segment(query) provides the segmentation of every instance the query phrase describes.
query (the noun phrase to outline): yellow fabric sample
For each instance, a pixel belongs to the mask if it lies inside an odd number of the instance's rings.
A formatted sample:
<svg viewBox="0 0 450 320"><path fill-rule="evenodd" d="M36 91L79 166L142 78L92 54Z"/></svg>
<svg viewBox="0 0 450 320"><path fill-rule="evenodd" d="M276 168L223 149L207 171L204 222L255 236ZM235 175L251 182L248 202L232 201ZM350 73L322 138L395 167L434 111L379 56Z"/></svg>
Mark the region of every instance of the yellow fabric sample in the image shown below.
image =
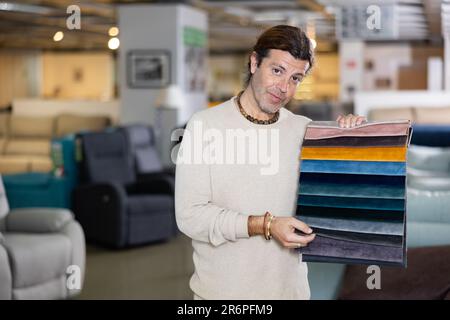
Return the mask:
<svg viewBox="0 0 450 320"><path fill-rule="evenodd" d="M381 161L406 162L406 155L407 151L406 146L402 147L375 147L357 148L335 147L302 147L301 159L316 160L345 160L368 161Z"/></svg>

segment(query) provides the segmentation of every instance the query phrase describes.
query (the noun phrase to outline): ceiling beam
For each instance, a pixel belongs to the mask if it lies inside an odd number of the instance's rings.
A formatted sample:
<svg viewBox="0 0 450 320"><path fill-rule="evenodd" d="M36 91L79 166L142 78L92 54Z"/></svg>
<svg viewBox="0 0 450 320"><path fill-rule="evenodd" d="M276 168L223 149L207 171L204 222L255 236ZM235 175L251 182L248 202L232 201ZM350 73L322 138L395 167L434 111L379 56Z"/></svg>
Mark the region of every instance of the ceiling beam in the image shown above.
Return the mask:
<svg viewBox="0 0 450 320"><path fill-rule="evenodd" d="M322 16L328 20L334 20L334 15L327 12L326 7L323 5L314 0L297 0L297 3L301 6L308 9L308 10L320 13Z"/></svg>

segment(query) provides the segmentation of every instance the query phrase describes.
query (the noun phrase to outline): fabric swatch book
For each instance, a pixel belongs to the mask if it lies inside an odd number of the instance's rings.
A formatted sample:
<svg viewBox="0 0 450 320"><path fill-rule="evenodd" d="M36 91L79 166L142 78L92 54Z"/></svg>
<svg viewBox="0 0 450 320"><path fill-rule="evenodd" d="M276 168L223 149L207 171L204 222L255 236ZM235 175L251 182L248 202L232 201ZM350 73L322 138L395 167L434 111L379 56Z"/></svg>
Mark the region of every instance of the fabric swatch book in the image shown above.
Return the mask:
<svg viewBox="0 0 450 320"><path fill-rule="evenodd" d="M331 121L312 122L306 129L301 152L299 188L296 217L309 225L317 236L305 247L298 249L303 256L304 262L329 262L336 263L390 265L406 267L406 171L407 151L411 138L412 131L410 121L406 120L384 122L367 122L354 128L340 128L337 122Z"/></svg>

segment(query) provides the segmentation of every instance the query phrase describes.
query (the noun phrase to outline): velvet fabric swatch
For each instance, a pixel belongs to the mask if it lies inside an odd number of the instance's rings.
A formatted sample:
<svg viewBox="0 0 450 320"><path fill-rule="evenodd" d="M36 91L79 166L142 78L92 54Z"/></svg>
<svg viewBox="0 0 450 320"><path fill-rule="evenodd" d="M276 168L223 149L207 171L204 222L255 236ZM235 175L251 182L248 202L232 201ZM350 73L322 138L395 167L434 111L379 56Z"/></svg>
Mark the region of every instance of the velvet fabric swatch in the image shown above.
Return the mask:
<svg viewBox="0 0 450 320"><path fill-rule="evenodd" d="M298 205L296 211L296 215L299 216L320 217L326 219L349 219L355 221L361 220L375 222L379 221L392 222L402 222L404 219L404 214L403 210L384 210L376 209L354 208L350 208L346 207L342 208L336 207L326 207L316 206Z"/></svg>
<svg viewBox="0 0 450 320"><path fill-rule="evenodd" d="M302 160L301 163L300 169L302 173L326 173L355 174L378 175L401 176L406 176L406 162L372 161L357 161L335 160Z"/></svg>
<svg viewBox="0 0 450 320"><path fill-rule="evenodd" d="M390 246L401 247L403 242L403 238L402 235L378 234L368 233L364 233L351 231L333 230L316 227L312 230L316 236L320 236L333 239L339 240L343 240L357 243L366 244L373 244Z"/></svg>
<svg viewBox="0 0 450 320"><path fill-rule="evenodd" d="M306 195L329 196L347 197L393 199L404 199L405 195L405 176L385 176L363 175L332 174L314 173L303 173L300 178L299 195Z"/></svg>
<svg viewBox="0 0 450 320"><path fill-rule="evenodd" d="M406 178L405 176L377 175L344 174L326 173L309 173L303 172L300 177L300 182L321 183L349 184L365 184L373 186L374 185L390 185L399 187L404 189Z"/></svg>
<svg viewBox="0 0 450 320"><path fill-rule="evenodd" d="M304 137L305 140L322 139L338 137L372 137L395 136L408 136L411 125L409 120L398 120L400 121L382 122L368 122L359 126L351 128L340 128L337 122L333 121L319 121L309 124Z"/></svg>
<svg viewBox="0 0 450 320"><path fill-rule="evenodd" d="M408 257L404 256L403 262L394 261L390 262L391 261L380 261L355 258L329 257L331 256L319 256L311 254L304 254L302 260L304 262L328 263L344 264L349 265L380 265L394 267L402 266L405 267L407 262L406 259ZM300 252L301 254L301 250L297 250Z"/></svg>
<svg viewBox="0 0 450 320"><path fill-rule="evenodd" d="M406 167L407 151L411 138L412 131L410 121L371 122L352 128L340 128L336 122L313 122L307 127L300 155L300 173L296 217L310 226L316 235L315 239L306 247L298 249L305 261L406 266Z"/></svg>
<svg viewBox="0 0 450 320"><path fill-rule="evenodd" d="M403 221L395 222L381 220L374 223L376 221L371 220L336 218L317 217L305 216L297 216L297 218L308 225L316 232L316 228L330 230L349 232L378 235L392 235L403 236Z"/></svg>
<svg viewBox="0 0 450 320"><path fill-rule="evenodd" d="M348 208L361 209L384 210L391 210L404 211L405 207L405 199L385 199L367 198L345 197L322 196L310 195L300 195L298 198L298 205L312 206L323 207Z"/></svg>
<svg viewBox="0 0 450 320"><path fill-rule="evenodd" d="M304 259L309 253L315 256L329 257L336 258L342 258L341 263L346 263L346 259L353 259L364 260L373 264L382 265L386 262L402 266L406 263L403 248L402 246L381 245L366 243L358 243L358 242L336 239L321 235L317 235L313 241L308 244L309 245L300 249Z"/></svg>
<svg viewBox="0 0 450 320"><path fill-rule="evenodd" d="M320 147L356 147L379 146L406 146L408 136L404 135L402 136L395 136L373 137L340 137L320 139L308 140L304 140L303 146Z"/></svg>
<svg viewBox="0 0 450 320"><path fill-rule="evenodd" d="M301 159L318 160L345 160L368 161L395 161L406 162L406 147L363 147L359 148L343 147L303 147L301 153Z"/></svg>

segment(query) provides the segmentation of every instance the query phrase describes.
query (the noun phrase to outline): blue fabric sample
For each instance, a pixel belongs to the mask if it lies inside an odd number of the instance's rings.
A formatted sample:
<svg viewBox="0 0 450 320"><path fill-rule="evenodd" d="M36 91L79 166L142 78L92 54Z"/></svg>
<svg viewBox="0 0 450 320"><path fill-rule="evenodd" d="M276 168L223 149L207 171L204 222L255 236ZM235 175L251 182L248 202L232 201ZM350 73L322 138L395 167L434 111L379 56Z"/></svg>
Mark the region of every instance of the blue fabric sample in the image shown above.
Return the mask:
<svg viewBox="0 0 450 320"><path fill-rule="evenodd" d="M341 197L306 195L301 195L298 199L298 204L300 205L322 207L347 208L363 209L384 210L391 210L404 211L405 207L405 199L379 199L367 198L345 197Z"/></svg>
<svg viewBox="0 0 450 320"><path fill-rule="evenodd" d="M406 174L406 163L402 162L389 162L357 161L320 160L302 160L300 167L302 173L325 173L348 174L386 175L405 176Z"/></svg>

